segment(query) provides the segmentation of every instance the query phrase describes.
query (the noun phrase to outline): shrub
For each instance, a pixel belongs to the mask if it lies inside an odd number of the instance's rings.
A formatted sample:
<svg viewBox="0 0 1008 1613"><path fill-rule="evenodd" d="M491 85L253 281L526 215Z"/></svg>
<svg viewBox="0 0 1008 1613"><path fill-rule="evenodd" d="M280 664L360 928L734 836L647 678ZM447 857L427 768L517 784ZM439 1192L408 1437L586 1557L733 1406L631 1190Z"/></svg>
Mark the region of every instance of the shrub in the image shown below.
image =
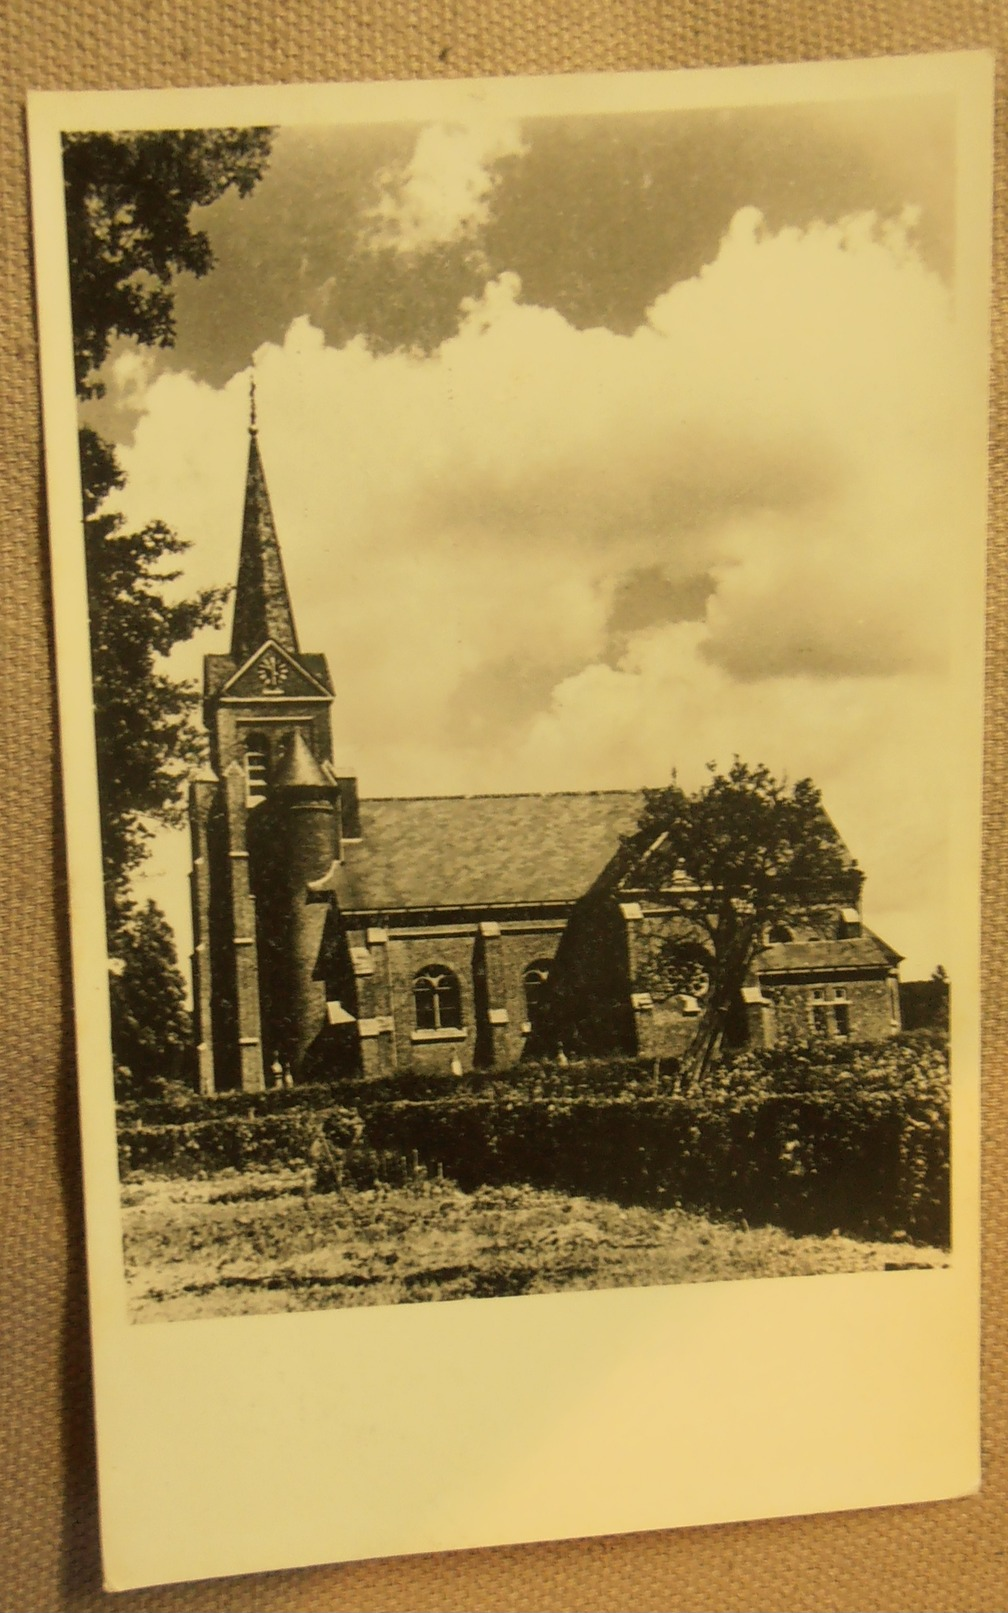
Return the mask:
<svg viewBox="0 0 1008 1613"><path fill-rule="evenodd" d="M635 1084L619 1090L528 1095L503 1086L499 1091L456 1093L451 1099L387 1102L365 1108L367 1141L377 1149L416 1150L429 1167L437 1163L463 1187L519 1181L630 1202L677 1204L711 1214L777 1224L797 1233L841 1231L863 1237L888 1237L898 1233L924 1241L947 1245L949 1232L947 1069L939 1051L924 1058L902 1047L874 1066L864 1050L849 1049L821 1063L813 1053L749 1055L716 1072L703 1091L681 1096Z"/></svg>
<svg viewBox="0 0 1008 1613"><path fill-rule="evenodd" d="M353 1107L353 1098L341 1099L329 1084L302 1085L291 1088L274 1088L258 1093L247 1093L239 1090L229 1091L205 1097L179 1083L159 1082L148 1093L124 1098L118 1103L117 1112L120 1126L128 1127L170 1125L229 1117L256 1118L307 1111L323 1111L342 1106ZM352 1091L350 1083L344 1083L347 1092Z"/></svg>
<svg viewBox="0 0 1008 1613"><path fill-rule="evenodd" d="M376 1104L405 1099L412 1100L453 1098L461 1094L498 1094L506 1090L526 1097L537 1093L568 1094L584 1090L614 1091L653 1085L653 1061L626 1057L578 1061L567 1066L527 1061L505 1070L473 1071L461 1077L433 1072L413 1072L369 1080L350 1078L330 1082L300 1083L290 1088L272 1088L256 1094L229 1090L206 1098L179 1083L157 1082L146 1093L123 1096L117 1107L121 1126L174 1124L229 1115L253 1116L346 1106L364 1110Z"/></svg>
<svg viewBox="0 0 1008 1613"><path fill-rule="evenodd" d="M949 1094L946 1038L925 1030L871 1045L834 1042L731 1054L685 1096L678 1091L676 1064L628 1059L583 1061L563 1067L535 1063L462 1077L429 1075L299 1086L255 1095L231 1093L207 1100L176 1088L120 1110L122 1167L183 1175L222 1168L304 1163L314 1166L318 1188L405 1182L441 1167L464 1188L522 1182L630 1202L677 1204L718 1216L778 1224L793 1231L887 1237L896 1234L945 1245L949 1235Z"/></svg>
<svg viewBox="0 0 1008 1613"><path fill-rule="evenodd" d="M137 1170L170 1175L189 1176L208 1171L308 1164L318 1138L323 1136L330 1147L338 1149L360 1143L364 1128L360 1115L353 1109L331 1107L313 1114L301 1112L257 1117L252 1110L243 1116L227 1115L215 1119L166 1125L138 1125L119 1128L120 1175Z"/></svg>

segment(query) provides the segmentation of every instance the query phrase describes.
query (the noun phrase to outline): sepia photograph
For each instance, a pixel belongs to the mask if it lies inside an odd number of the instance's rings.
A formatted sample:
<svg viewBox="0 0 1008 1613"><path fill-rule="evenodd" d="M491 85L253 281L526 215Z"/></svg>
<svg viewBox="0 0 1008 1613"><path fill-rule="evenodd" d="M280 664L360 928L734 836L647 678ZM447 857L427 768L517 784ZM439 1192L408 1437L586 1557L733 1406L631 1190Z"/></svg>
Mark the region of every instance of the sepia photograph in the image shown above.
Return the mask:
<svg viewBox="0 0 1008 1613"><path fill-rule="evenodd" d="M551 1295L751 1291L753 1324L791 1288L844 1308L867 1290L888 1314L920 1279L972 1280L974 1163L965 1152L976 1110L976 963L985 459L982 216L964 204L964 98L958 71L859 76L856 65L806 93L802 75L672 93L656 74L615 95L599 79L387 88L384 95L213 96L87 98L57 127L61 222L36 231L40 261L65 228L64 304L53 295L49 391L52 516L74 914L92 1281L141 1346L114 1335L123 1361L211 1340L300 1313L429 1310L432 1302L518 1301L515 1324L548 1349ZM506 1313L452 1302L474 1338ZM780 1364L804 1336L797 1324L766 1337Z"/></svg>
<svg viewBox="0 0 1008 1613"><path fill-rule="evenodd" d="M949 1251L947 882L949 791L957 782L934 767L955 714L947 605L967 458L954 315L954 117L948 98L906 101L395 125L90 132L67 135L64 158L126 1271L137 1320L933 1265Z"/></svg>

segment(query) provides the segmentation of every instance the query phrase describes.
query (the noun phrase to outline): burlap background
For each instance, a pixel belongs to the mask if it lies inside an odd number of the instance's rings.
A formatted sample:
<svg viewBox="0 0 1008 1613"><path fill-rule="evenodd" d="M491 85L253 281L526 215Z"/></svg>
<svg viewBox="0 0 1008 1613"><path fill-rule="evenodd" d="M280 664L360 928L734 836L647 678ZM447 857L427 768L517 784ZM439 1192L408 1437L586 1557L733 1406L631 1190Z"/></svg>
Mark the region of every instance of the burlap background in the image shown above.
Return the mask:
<svg viewBox="0 0 1008 1613"><path fill-rule="evenodd" d="M1008 1225L1002 1182L1008 1161L1005 1073L1006 836L1003 810L1008 702L1005 547L1008 290L1005 283L1006 133L998 145L985 882L985 1487L980 1497L943 1505L378 1562L106 1596L100 1591L67 941L67 896L62 855L23 129L23 98L29 88L109 88L719 65L1008 45L1008 14L996 0L509 0L276 0L271 8L244 0L5 0L0 8L2 156L0 160L0 690L0 812L6 840L0 870L0 1050L0 1214L3 1296L0 1311L0 1607L5 1610L221 1610L574 1609L1001 1610L1008 1603L1005 1325L1008 1321L1003 1251Z"/></svg>

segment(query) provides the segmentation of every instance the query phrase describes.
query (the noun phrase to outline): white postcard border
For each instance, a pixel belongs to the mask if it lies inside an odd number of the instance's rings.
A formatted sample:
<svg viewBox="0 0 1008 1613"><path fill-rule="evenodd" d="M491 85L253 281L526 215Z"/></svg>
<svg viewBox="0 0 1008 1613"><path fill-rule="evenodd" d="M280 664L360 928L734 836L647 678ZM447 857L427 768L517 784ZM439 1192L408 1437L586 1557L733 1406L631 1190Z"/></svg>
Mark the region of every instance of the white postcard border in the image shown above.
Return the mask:
<svg viewBox="0 0 1008 1613"><path fill-rule="evenodd" d="M778 68L514 80L32 96L29 127L79 1071L104 1563L109 1589L371 1556L938 1499L978 1486L979 853L984 475L964 523L961 610L961 820L954 826L958 932L950 956L954 981L954 1258L949 1270L717 1284L137 1326L127 1322L121 1244L79 480L59 134L64 129L425 118L482 102L516 114L768 102L946 91L959 102L958 286L970 290L963 331L985 376L990 240L992 58L980 52L947 56ZM978 400L978 464L987 441Z"/></svg>

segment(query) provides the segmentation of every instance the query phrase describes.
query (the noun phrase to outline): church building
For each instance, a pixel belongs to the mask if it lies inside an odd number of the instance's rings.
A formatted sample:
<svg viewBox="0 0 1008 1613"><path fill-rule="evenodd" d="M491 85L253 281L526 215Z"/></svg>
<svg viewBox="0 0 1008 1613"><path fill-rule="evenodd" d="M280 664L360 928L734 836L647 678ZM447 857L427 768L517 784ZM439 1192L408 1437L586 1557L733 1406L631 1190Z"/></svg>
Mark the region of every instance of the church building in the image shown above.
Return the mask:
<svg viewBox="0 0 1008 1613"><path fill-rule="evenodd" d="M356 779L333 766L331 713L334 691L325 656L301 650L265 479L253 412L230 651L205 657L203 708L212 769L191 783L194 1014L200 1091L261 1090L278 1079L504 1067L562 1044L570 1054L620 1052L662 1057L682 1052L691 1037L706 989L702 973L685 989L662 969L662 940L677 924L675 890L656 900L637 888L620 850L638 823L644 796L635 790L361 800ZM753 965L739 1008L738 1032L759 1046L823 1035L878 1040L899 1029L898 956L861 922L861 874L852 860L835 902L810 914L800 930L772 933Z"/></svg>

